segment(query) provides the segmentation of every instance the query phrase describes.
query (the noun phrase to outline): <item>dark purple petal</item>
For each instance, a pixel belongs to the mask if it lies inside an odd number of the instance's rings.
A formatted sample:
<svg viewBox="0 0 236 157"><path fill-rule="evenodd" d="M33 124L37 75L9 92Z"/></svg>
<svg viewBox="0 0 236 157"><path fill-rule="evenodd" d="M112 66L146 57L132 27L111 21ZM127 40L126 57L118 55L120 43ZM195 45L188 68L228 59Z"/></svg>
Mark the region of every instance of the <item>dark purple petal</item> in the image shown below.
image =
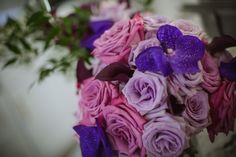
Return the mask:
<svg viewBox="0 0 236 157"><path fill-rule="evenodd" d="M97 74L96 79L98 79L102 81L117 81L126 82L128 81L130 77L132 77L134 71L130 69L130 68L127 64L120 62L116 62L114 63L113 63L107 66Z"/></svg>
<svg viewBox="0 0 236 157"><path fill-rule="evenodd" d="M139 54L135 60L135 64L136 64L138 70L143 72L148 71L156 73L160 72L165 76L169 75L172 71L168 62L168 58L166 57L162 48L160 47L149 47Z"/></svg>
<svg viewBox="0 0 236 157"><path fill-rule="evenodd" d="M104 151L104 155L107 157L111 157L113 152L112 153L112 148L109 142L107 137L104 132L104 131L98 121L97 119L96 121L98 134L100 135L100 138L103 145Z"/></svg>
<svg viewBox="0 0 236 157"><path fill-rule="evenodd" d="M80 144L82 155L84 157L101 157L103 153L103 152L100 151L101 143L100 138L97 131L97 127L89 127L82 125L78 125L74 127L73 128L80 137Z"/></svg>
<svg viewBox="0 0 236 157"><path fill-rule="evenodd" d="M78 59L76 71L77 83L80 84L86 79L92 76L92 70L88 70L85 66L85 64L84 60L80 59L79 61Z"/></svg>
<svg viewBox="0 0 236 157"><path fill-rule="evenodd" d="M108 141L107 137L105 135L103 130L97 120L97 127L80 125L74 126L73 128L80 137L80 145L83 157L111 157L112 155L112 150L111 146Z"/></svg>
<svg viewBox="0 0 236 157"><path fill-rule="evenodd" d="M192 61L188 59L190 58L184 58L183 56L177 55L175 55L170 58L170 63L173 70L175 74L181 74L188 73L193 74L200 71L198 65L198 61Z"/></svg>
<svg viewBox="0 0 236 157"><path fill-rule="evenodd" d="M101 20L99 21L91 21L89 24L90 27L94 33L101 32L103 32L108 29L111 28L112 24L113 26L113 21L109 20Z"/></svg>
<svg viewBox="0 0 236 157"><path fill-rule="evenodd" d="M99 38L103 33L104 32L100 33L97 33L87 37L87 38L81 40L80 45L81 47L86 48L87 48L92 51L94 48L95 48L93 44L95 40Z"/></svg>
<svg viewBox="0 0 236 157"><path fill-rule="evenodd" d="M221 62L220 67L220 71L221 75L231 81L236 81L236 57L234 57L231 62L227 63Z"/></svg>
<svg viewBox="0 0 236 157"><path fill-rule="evenodd" d="M207 50L212 54L216 53L217 52L222 52L227 48L231 47L236 46L236 39L231 36L227 35L223 35L223 36L213 38L212 42L211 43L207 45Z"/></svg>
<svg viewBox="0 0 236 157"><path fill-rule="evenodd" d="M81 47L87 48L91 50L95 49L93 44L96 39L97 39L107 30L113 25L113 22L110 20L102 20L100 21L91 21L89 25L93 32L93 34L83 39L82 39L80 43Z"/></svg>
<svg viewBox="0 0 236 157"><path fill-rule="evenodd" d="M181 115L185 108L185 105L183 104L178 103L177 98L176 98L172 95L170 95L169 99L170 97L170 105L171 113L175 115Z"/></svg>
<svg viewBox="0 0 236 157"><path fill-rule="evenodd" d="M181 35L182 37L182 33L181 32L177 27L169 25L164 25L160 27L157 33L157 39L161 42L161 46L162 45L164 49L169 49L167 48L175 49L175 43L176 39L180 37Z"/></svg>
<svg viewBox="0 0 236 157"><path fill-rule="evenodd" d="M187 35L185 35L180 37L176 40L175 45L176 49L175 54L182 57L184 61L185 60L189 60L189 62L193 61L197 61L201 59L203 57L205 50L205 48L203 42L197 38L198 37Z"/></svg>

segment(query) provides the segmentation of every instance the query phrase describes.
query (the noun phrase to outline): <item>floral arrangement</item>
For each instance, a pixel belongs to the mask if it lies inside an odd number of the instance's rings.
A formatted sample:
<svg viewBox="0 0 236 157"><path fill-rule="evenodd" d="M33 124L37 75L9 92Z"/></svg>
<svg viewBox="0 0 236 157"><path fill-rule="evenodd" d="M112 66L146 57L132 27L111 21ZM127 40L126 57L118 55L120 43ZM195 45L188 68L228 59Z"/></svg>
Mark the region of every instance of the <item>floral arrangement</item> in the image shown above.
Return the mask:
<svg viewBox="0 0 236 157"><path fill-rule="evenodd" d="M79 102L77 114L78 122L74 127L79 139L83 157L105 157L118 156L122 155L132 157L170 157L179 156L190 146L189 142L193 136L199 133L206 128L212 143L219 132L227 134L234 129L234 121L236 117L236 96L235 92L236 86L236 59L225 49L234 45L236 40L229 36L216 37L210 43L205 33L197 26L186 20L174 20L163 17L142 16L136 13L131 19L126 19L116 22L97 39L89 44L93 48L91 53L94 57L92 67L88 68L80 61L77 68ZM95 28L99 28L98 23Z"/></svg>

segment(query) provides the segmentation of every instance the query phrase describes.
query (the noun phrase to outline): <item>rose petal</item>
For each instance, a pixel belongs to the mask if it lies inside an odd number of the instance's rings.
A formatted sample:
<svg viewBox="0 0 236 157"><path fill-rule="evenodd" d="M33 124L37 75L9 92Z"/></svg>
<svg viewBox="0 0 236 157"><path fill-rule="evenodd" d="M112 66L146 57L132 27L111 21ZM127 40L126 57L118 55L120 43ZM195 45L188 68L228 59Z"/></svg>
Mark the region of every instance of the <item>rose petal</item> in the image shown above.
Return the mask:
<svg viewBox="0 0 236 157"><path fill-rule="evenodd" d="M181 32L177 27L169 25L164 25L160 27L157 33L157 38L161 43L164 49L169 49L167 48L175 49L175 43L176 39L180 37L181 35L182 37L182 33Z"/></svg>

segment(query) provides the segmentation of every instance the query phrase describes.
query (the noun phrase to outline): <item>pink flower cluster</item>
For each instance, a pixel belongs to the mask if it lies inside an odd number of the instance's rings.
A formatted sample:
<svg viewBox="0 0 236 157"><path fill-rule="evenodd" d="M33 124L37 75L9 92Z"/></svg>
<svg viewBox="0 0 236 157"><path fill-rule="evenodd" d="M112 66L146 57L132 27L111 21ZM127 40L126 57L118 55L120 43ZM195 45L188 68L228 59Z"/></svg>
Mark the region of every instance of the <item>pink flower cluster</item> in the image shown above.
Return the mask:
<svg viewBox="0 0 236 157"><path fill-rule="evenodd" d="M206 44L207 42L205 34L199 27L185 20L172 20L162 17L143 17L139 15L135 15L132 19L124 21L117 22L98 39L94 43L95 48L92 53L103 65L101 68L97 67L93 67L96 71L96 76L99 72L104 70L104 65L108 65L118 62L127 65L133 72L128 81L112 80L99 80L95 75L91 78L84 80L79 91L80 94L79 109L78 113L82 111L82 118L79 123L88 126L96 126L96 119L100 119L101 125L112 146L113 150L130 157L173 157L181 155L184 150L189 146L189 139L207 127L210 139L214 142L214 137L220 132L228 133L234 126L234 120L236 116L236 107L235 82L232 82L221 76L219 72L219 66L214 58L205 50L204 55L198 62L199 71L195 73L172 73L166 77L161 74L148 71L140 71L136 66L136 57L145 50L151 47L161 45L160 41L155 37L157 32L161 26L168 24L177 28L186 36L190 35L197 38ZM118 71L112 71L112 73L118 73Z"/></svg>

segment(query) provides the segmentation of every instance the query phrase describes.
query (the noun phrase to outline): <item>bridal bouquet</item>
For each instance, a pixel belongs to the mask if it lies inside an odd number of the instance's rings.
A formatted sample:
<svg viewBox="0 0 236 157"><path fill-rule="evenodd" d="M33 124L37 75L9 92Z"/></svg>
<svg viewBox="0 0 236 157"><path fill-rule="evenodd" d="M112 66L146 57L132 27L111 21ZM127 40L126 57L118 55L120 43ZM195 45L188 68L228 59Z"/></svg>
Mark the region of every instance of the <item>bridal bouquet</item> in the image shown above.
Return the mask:
<svg viewBox="0 0 236 157"><path fill-rule="evenodd" d="M126 19L116 22L97 39L89 44L93 45L91 53L94 57L93 66L89 67L83 66L79 61L77 69L79 101L77 116L79 120L74 129L78 135L83 157L107 157L123 155L130 157L171 157L180 156L185 149L189 147L189 142L191 138L206 128L212 143L219 132L227 133L234 129L234 120L236 117L236 96L235 92L236 86L236 61L225 48L232 46L236 41L229 36L215 38L210 44L205 33L197 26L186 20L173 20L163 17L142 16L137 14L130 19ZM95 28L100 28L97 24Z"/></svg>

